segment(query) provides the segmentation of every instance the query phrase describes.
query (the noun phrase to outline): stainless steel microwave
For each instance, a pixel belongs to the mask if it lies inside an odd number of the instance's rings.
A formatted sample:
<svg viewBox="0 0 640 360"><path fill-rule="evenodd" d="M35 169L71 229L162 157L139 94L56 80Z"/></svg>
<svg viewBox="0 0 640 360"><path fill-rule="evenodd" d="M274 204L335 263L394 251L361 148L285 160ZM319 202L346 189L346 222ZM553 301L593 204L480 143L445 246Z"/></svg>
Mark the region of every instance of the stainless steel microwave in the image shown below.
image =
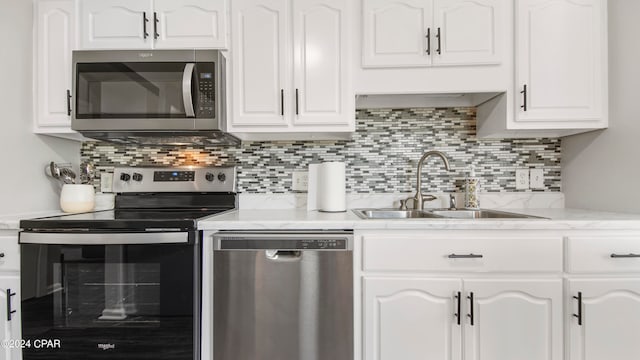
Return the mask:
<svg viewBox="0 0 640 360"><path fill-rule="evenodd" d="M72 129L90 138L124 143L173 144L227 144L239 142L236 138L222 132L226 121L225 96L226 59L219 50L103 50L99 51L73 51L73 93L69 98L69 107L72 114Z"/></svg>

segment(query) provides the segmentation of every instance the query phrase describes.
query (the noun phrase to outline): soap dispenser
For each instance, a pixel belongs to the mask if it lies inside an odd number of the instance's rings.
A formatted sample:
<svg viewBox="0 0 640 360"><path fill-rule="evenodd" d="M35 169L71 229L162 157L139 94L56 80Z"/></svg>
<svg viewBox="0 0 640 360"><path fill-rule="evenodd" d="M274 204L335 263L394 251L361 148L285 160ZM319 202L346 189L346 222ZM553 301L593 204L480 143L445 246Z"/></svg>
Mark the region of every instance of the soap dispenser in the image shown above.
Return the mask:
<svg viewBox="0 0 640 360"><path fill-rule="evenodd" d="M465 208L474 209L478 209L480 205L479 204L478 196L479 184L479 178L476 177L475 173L475 169L472 164L469 175L465 180Z"/></svg>

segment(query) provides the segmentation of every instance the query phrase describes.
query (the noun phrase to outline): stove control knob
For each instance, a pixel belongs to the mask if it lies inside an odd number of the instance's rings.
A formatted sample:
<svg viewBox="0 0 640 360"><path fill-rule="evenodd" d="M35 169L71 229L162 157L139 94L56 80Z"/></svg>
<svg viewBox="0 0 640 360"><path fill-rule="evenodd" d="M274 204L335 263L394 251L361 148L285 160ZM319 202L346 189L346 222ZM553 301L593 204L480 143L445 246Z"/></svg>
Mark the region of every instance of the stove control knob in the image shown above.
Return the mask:
<svg viewBox="0 0 640 360"><path fill-rule="evenodd" d="M122 173L120 177L120 180L125 181L129 181L131 177L130 175L126 173Z"/></svg>
<svg viewBox="0 0 640 360"><path fill-rule="evenodd" d="M215 180L214 174L208 172L208 173L205 174L205 179L210 182L214 181L214 178Z"/></svg>
<svg viewBox="0 0 640 360"><path fill-rule="evenodd" d="M134 173L132 177L134 181L138 181L138 182L142 181L143 177L143 175L139 173Z"/></svg>
<svg viewBox="0 0 640 360"><path fill-rule="evenodd" d="M225 173L219 173L217 177L219 181L224 182L226 179L226 177Z"/></svg>

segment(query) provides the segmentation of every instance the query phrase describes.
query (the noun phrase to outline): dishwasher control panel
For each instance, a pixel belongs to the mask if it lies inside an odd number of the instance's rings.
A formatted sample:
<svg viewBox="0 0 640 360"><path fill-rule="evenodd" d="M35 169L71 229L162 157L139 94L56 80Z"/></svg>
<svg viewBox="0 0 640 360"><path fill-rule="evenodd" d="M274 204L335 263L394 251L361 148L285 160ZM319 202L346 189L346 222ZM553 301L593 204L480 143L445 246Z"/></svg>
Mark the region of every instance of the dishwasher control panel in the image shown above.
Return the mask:
<svg viewBox="0 0 640 360"><path fill-rule="evenodd" d="M346 239L307 239L303 240L298 240L297 249L307 249L311 250L318 249L330 250L334 249L338 250L342 249L346 249Z"/></svg>

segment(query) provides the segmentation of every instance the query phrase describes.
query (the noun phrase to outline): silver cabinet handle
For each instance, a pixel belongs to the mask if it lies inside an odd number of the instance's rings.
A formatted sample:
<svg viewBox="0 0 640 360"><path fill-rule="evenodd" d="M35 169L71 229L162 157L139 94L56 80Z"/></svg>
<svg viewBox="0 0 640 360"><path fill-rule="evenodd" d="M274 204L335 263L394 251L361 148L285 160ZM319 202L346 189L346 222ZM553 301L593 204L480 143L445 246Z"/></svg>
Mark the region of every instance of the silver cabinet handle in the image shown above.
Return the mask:
<svg viewBox="0 0 640 360"><path fill-rule="evenodd" d="M630 254L617 254L613 253L609 256L612 258L640 258L640 254L628 253Z"/></svg>
<svg viewBox="0 0 640 360"><path fill-rule="evenodd" d="M183 75L183 82L182 86L183 94L183 101L187 118L188 117L195 117L195 112L193 103L192 90L192 82L195 63L187 63L184 70Z"/></svg>
<svg viewBox="0 0 640 360"><path fill-rule="evenodd" d="M450 259L466 259L479 258L483 258L483 255L481 254L472 254L474 253L466 254L455 254L453 253L447 256Z"/></svg>

